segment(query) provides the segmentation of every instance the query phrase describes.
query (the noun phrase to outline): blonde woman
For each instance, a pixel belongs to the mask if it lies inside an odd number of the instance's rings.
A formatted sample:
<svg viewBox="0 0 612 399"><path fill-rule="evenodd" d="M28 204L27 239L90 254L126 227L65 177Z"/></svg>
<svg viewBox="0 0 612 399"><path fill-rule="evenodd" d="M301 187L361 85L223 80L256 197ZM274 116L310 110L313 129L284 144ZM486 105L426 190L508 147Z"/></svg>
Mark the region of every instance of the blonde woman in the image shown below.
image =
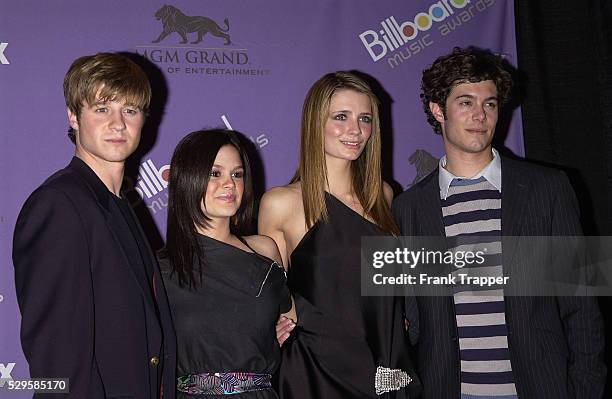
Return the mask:
<svg viewBox="0 0 612 399"><path fill-rule="evenodd" d="M299 165L290 185L271 189L262 198L259 217L259 233L274 238L279 248L283 263L289 266L289 287L294 298L298 324L283 347L281 367L279 375L279 391L281 398L350 398L407 397L408 391L417 393L419 385L408 357L403 319L403 300L392 297L364 297L360 291L360 236L375 235L396 235L398 231L389 210L393 190L381 179L381 141L377 98L365 81L354 73L338 72L325 75L311 86L303 105ZM378 366L379 377L385 373L405 377L403 383L374 386ZM383 396L376 394L391 391Z"/></svg>

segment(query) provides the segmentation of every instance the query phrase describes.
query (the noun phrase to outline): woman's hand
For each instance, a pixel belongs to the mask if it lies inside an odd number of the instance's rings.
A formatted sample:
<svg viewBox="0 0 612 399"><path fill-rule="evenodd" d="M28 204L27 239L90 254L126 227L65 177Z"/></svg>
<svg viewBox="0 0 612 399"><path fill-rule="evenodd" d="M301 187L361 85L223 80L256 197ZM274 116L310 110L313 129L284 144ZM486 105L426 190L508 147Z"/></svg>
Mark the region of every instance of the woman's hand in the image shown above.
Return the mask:
<svg viewBox="0 0 612 399"><path fill-rule="evenodd" d="M290 336L291 331L295 328L296 325L294 321L287 317L283 315L281 315L278 320L276 326L276 336L280 346L284 345L283 344Z"/></svg>

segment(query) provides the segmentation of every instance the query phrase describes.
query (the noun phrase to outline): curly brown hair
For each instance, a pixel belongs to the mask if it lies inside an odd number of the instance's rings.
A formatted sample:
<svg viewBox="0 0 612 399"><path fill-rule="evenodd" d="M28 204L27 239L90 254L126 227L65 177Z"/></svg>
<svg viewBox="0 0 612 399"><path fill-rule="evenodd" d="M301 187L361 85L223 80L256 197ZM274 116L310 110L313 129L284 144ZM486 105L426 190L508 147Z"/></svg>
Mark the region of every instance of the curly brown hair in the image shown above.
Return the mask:
<svg viewBox="0 0 612 399"><path fill-rule="evenodd" d="M498 102L501 107L509 101L512 84L511 74L502 66L502 58L490 52L472 47L464 48L455 47L451 53L440 57L427 69L423 71L420 96L428 122L434 129L435 133L442 134L440 123L436 120L429 107L430 102L437 103L445 114L446 101L452 89L460 83L475 83L488 80L494 81L497 91Z"/></svg>

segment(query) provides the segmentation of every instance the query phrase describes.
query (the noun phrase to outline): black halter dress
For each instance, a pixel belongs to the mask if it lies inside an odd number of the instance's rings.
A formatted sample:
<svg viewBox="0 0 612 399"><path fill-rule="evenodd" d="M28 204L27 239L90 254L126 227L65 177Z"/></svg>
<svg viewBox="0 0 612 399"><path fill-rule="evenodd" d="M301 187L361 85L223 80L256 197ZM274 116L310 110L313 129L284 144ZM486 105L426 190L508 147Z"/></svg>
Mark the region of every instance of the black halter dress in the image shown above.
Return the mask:
<svg viewBox="0 0 612 399"><path fill-rule="evenodd" d="M292 253L288 279L289 288L294 298L298 315L298 323L290 338L283 346L281 367L279 373L279 394L283 399L312 398L338 399L355 398L400 398L415 397L421 389L409 357L403 314L403 298L362 296L360 279L361 237L386 235L379 227L358 214L327 192L325 198L329 219L327 223L319 221L312 226ZM375 377L377 366L405 370L413 380L407 388L377 396L375 390Z"/></svg>
<svg viewBox="0 0 612 399"><path fill-rule="evenodd" d="M177 337L177 376L181 387L181 378L189 383L183 384L183 391L177 391L177 398L198 398L227 397L228 392L237 391L261 383L261 375L273 375L278 367L280 359L280 351L275 332L275 325L280 313L289 311L291 303L284 270L275 262L259 254L245 251L201 234L198 238L205 257L205 263L202 273L203 286L193 289L179 286L176 276L170 273L171 268L166 259L161 259L160 263L169 300ZM212 373L208 382L214 381L219 395L200 395L184 391L198 391L194 377L190 380L185 376L197 376L205 373ZM238 398L270 399L279 397L273 389L261 389L231 395Z"/></svg>

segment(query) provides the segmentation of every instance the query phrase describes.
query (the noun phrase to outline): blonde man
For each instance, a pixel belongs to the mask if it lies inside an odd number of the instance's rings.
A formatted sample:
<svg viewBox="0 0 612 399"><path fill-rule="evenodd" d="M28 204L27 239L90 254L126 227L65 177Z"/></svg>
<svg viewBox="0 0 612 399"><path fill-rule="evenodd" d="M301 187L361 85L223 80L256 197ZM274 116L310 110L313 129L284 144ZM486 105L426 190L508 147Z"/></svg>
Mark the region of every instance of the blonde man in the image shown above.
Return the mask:
<svg viewBox="0 0 612 399"><path fill-rule="evenodd" d="M157 265L138 222L127 201L120 196L125 160L136 150L151 97L149 81L143 71L131 60L119 54L102 53L76 59L65 76L64 91L70 128L69 136L75 145L75 155L68 166L52 175L28 198L19 215L14 233L13 252L17 296L22 316L21 337L23 350L29 364L31 377L69 378L69 394L61 397L97 399L114 397L145 398L174 398L175 342L168 305Z"/></svg>

